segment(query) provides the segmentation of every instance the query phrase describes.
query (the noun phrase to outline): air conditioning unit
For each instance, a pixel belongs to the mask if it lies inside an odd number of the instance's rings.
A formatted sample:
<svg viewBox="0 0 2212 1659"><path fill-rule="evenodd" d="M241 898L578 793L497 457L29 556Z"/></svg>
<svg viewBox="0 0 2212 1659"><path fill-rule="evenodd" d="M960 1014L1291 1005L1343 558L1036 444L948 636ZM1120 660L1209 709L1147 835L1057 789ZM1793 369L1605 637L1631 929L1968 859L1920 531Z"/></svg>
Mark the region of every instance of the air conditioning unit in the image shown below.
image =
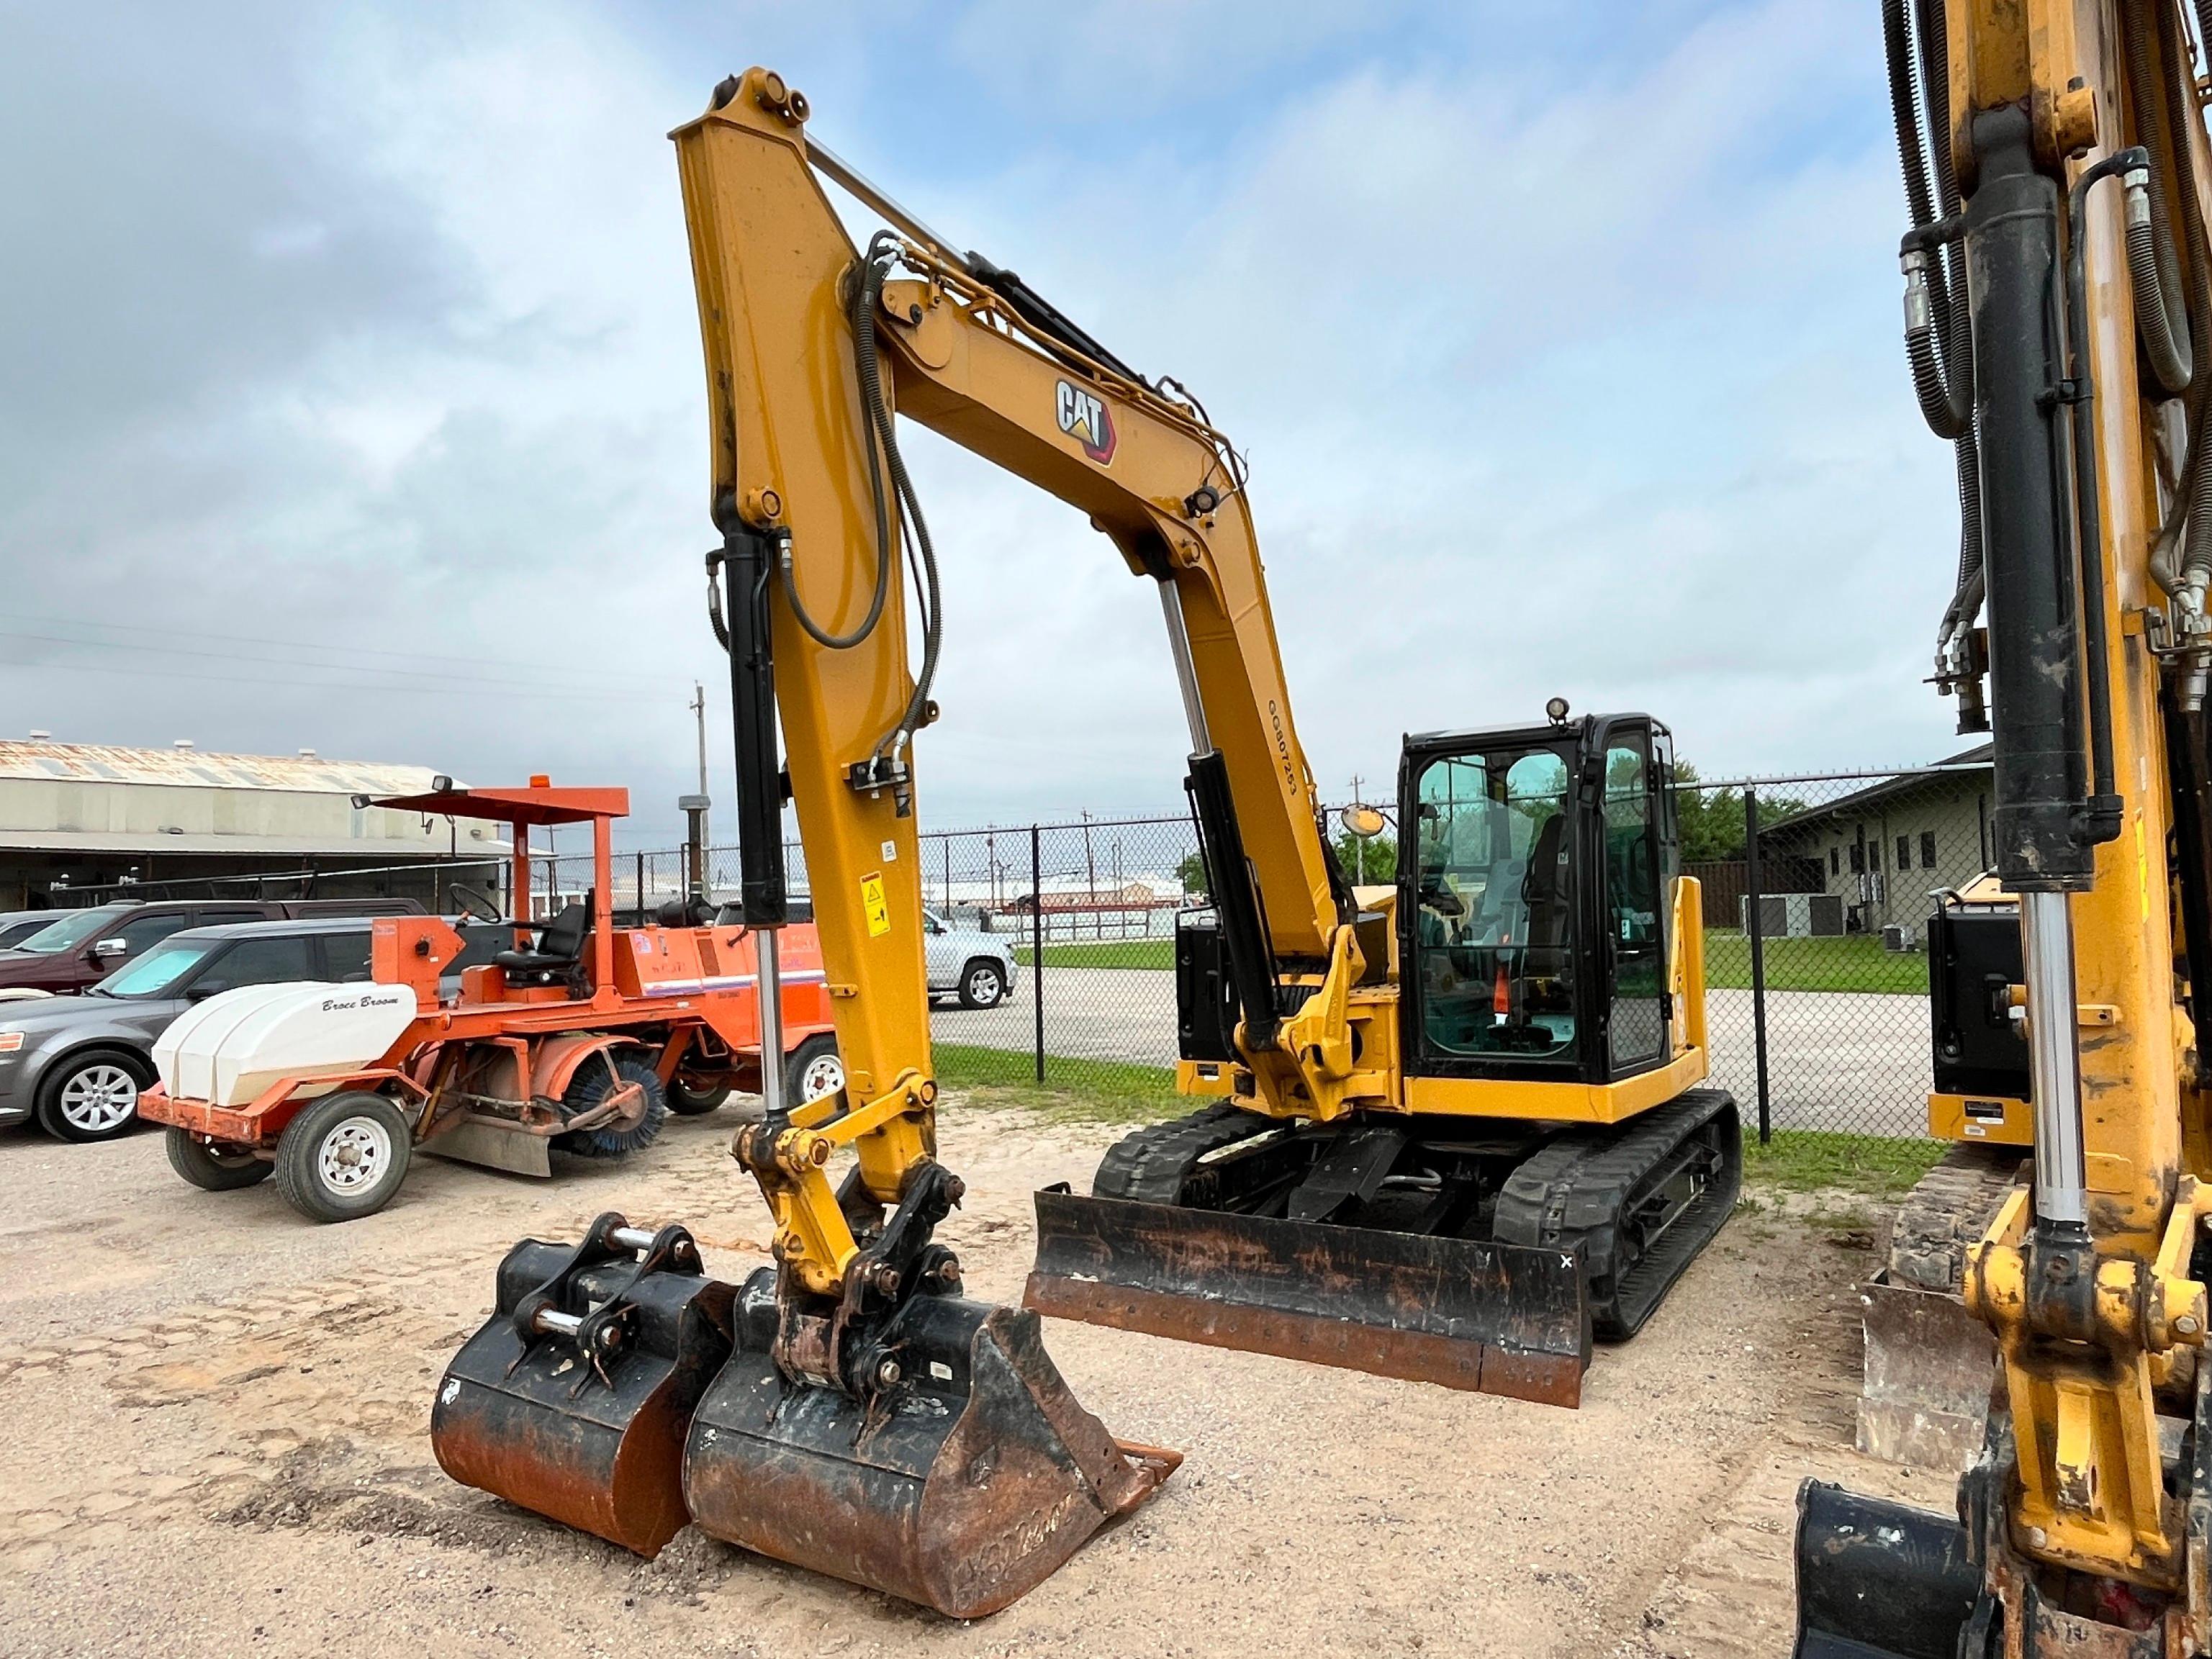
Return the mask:
<svg viewBox="0 0 2212 1659"><path fill-rule="evenodd" d="M1844 905L1841 895L1796 893L1760 895L1759 932L1763 938L1840 937L1844 932ZM1747 896L1740 901L1740 926L1749 927L1749 901Z"/></svg>

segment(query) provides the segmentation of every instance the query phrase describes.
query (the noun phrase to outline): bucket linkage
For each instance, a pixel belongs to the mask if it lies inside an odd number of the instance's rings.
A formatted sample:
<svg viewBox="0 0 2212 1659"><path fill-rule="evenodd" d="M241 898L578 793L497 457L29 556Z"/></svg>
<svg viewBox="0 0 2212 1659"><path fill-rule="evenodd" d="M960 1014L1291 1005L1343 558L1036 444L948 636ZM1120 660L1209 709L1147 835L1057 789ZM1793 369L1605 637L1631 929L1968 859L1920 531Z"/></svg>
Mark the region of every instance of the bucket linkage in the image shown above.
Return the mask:
<svg viewBox="0 0 2212 1659"><path fill-rule="evenodd" d="M930 1235L962 1194L960 1181L931 1158L908 1170L900 1201L885 1218L851 1179L838 1195L863 1245L836 1297L807 1297L776 1267L757 1272L738 1297L733 1353L696 1410L684 1462L684 1499L702 1529L748 1549L887 1592L960 1618L1004 1607L1059 1567L1101 1526L1140 1504L1181 1462L1179 1454L1118 1442L1078 1402L1044 1349L1036 1314L963 1299L957 1259Z"/></svg>

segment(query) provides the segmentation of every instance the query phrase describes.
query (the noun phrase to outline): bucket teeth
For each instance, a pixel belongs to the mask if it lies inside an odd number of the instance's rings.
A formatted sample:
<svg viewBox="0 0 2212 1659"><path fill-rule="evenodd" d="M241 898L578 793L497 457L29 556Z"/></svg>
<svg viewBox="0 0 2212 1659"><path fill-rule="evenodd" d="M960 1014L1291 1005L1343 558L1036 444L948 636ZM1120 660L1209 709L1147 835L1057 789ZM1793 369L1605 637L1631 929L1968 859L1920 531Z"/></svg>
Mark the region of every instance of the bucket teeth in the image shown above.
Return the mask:
<svg viewBox="0 0 2212 1659"><path fill-rule="evenodd" d="M959 1618L979 1616L1007 1606L1059 1567L1100 1527L1144 1502L1180 1462L1179 1455L1120 1443L1077 1401L1044 1350L1036 1315L949 1297L916 1296L892 1321L886 1345L900 1357L902 1380L870 1407L834 1389L787 1382L758 1336L763 1321L742 1320L740 1343L694 1416L684 1468L684 1494L697 1524L715 1536L772 1558L866 1585ZM773 1293L771 1269L746 1285L747 1305Z"/></svg>
<svg viewBox="0 0 2212 1659"><path fill-rule="evenodd" d="M618 1261L572 1273L565 1312L579 1316L618 1295L629 1309L623 1351L595 1366L558 1340L523 1340L514 1317L516 1307L572 1261L573 1248L525 1240L501 1264L495 1314L455 1356L441 1382L433 1409L431 1444L441 1465L453 1479L651 1558L687 1522L680 1469L684 1437L698 1400L731 1352L733 1287L694 1273L651 1271L635 1278L633 1265Z"/></svg>

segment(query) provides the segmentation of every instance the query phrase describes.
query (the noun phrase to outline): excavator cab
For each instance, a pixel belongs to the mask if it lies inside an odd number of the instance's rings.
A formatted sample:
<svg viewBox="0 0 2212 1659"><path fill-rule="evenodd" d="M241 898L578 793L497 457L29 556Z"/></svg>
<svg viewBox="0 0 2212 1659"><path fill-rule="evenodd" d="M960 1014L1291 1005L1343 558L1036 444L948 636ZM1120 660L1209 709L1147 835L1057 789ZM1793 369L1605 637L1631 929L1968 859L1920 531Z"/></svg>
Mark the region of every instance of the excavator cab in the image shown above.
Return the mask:
<svg viewBox="0 0 2212 1659"><path fill-rule="evenodd" d="M1409 964L1401 989L1401 1043L1408 1075L1470 1080L1571 1080L1602 1085L1655 1068L1671 1054L1667 896L1679 872L1669 733L1649 716L1626 714L1530 727L1414 737L1405 744L1400 784L1400 960Z"/></svg>

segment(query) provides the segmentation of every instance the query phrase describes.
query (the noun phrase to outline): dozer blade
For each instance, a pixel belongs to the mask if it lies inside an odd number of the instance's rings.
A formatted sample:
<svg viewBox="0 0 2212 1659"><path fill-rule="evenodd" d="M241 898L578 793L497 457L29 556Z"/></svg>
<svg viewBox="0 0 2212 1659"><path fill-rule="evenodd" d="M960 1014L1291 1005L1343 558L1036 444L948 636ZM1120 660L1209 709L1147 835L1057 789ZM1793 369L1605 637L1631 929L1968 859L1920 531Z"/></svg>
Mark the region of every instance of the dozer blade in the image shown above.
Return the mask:
<svg viewBox="0 0 2212 1659"><path fill-rule="evenodd" d="M1036 1193L1039 1245L1024 1304L1046 1314L1247 1352L1261 1352L1546 1403L1576 1407L1591 1351L1591 1322L1578 1253L1090 1197L1056 1188Z"/></svg>
<svg viewBox="0 0 2212 1659"><path fill-rule="evenodd" d="M511 1251L499 1267L495 1314L456 1355L440 1385L433 1411L432 1443L437 1460L451 1478L651 1558L688 1522L680 1481L683 1445L694 1407L730 1352L733 1288L695 1273L648 1272L632 1281L635 1268L620 1261L574 1271L567 1299L572 1316L618 1297L629 1310L628 1341L601 1376L569 1346L541 1340L526 1349L511 1317L519 1304L572 1263L574 1249L526 1239Z"/></svg>
<svg viewBox="0 0 2212 1659"><path fill-rule="evenodd" d="M684 1464L684 1494L697 1524L717 1537L769 1557L876 1589L957 1618L977 1617L1009 1605L1060 1566L1102 1525L1140 1504L1181 1462L1179 1454L1118 1443L1075 1399L1044 1350L1034 1314L945 1296L915 1296L894 1319L886 1341L902 1377L871 1410L837 1389L787 1382L769 1355L775 1328L774 1270L764 1269L748 1282L740 1301L738 1346L695 1415Z"/></svg>
<svg viewBox="0 0 2212 1659"><path fill-rule="evenodd" d="M1966 1529L1955 1519L1890 1501L1857 1495L1834 1486L1808 1480L1800 1489L1796 1554L1798 1630L1793 1659L1979 1659L1996 1651L1995 1603L1984 1601L1982 1572L1968 1558Z"/></svg>

